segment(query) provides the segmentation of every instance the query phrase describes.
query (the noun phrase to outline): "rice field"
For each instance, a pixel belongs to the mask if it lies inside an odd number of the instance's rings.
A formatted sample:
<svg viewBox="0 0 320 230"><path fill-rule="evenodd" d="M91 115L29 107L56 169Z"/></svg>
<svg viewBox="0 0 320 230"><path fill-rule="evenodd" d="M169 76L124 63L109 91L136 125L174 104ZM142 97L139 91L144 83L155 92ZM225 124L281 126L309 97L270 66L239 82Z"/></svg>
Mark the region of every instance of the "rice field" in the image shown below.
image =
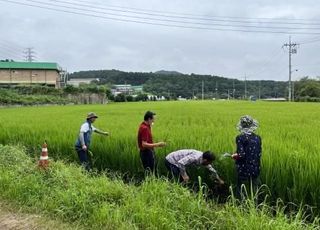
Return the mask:
<svg viewBox="0 0 320 230"><path fill-rule="evenodd" d="M39 157L42 142L47 139L49 151L49 157L74 162L79 161L73 148L80 126L85 119L86 114L91 111L96 112L99 116L94 125L103 130L109 131L111 135L107 137L94 134L91 149L94 155L94 166L100 169L109 169L132 175L141 175L143 172L139 157L136 139L138 127L146 110L151 110L157 113L157 119L153 128L154 141L166 141L168 146L155 150L159 162L158 167L161 174L166 172L163 160L166 154L178 149L187 148L193 148L201 150L212 150L218 157L215 166L221 176L226 182L231 183L235 181L234 161L220 157L224 152L235 152L235 138L238 133L235 127L241 115L249 114L259 121L260 127L257 132L262 138L263 146L261 180L268 186L273 198L280 198L287 202L302 203L316 207L320 205L320 192L319 188L320 174L320 104L249 102L217 101L184 101L178 102L121 103L104 105L63 106L11 108L1 109L0 118L0 144L21 144L27 147L30 152L34 153L33 158Z"/></svg>
<svg viewBox="0 0 320 230"><path fill-rule="evenodd" d="M121 230L144 229L156 229L167 230L178 229L235 230L257 229L270 230L278 229L285 230L320 230L318 217L311 222L306 220L302 210L292 215L284 214L284 206L280 204L272 208L264 203L260 203L258 208L252 200L247 200L239 205L232 199L223 205L219 205L212 201L204 199L203 192L193 193L179 184L170 182L164 178L147 177L139 186L124 182L116 176L109 173L89 174L80 167L74 164L66 164L61 161L51 161L50 168L45 171L38 168L35 160L27 156L24 148L20 146L6 146L0 145L0 201L4 200L10 203L14 210L40 215L46 217L42 221L49 220L44 226L34 229L58 229L53 223L63 223L63 229L117 229ZM23 226L17 226L20 230Z"/></svg>

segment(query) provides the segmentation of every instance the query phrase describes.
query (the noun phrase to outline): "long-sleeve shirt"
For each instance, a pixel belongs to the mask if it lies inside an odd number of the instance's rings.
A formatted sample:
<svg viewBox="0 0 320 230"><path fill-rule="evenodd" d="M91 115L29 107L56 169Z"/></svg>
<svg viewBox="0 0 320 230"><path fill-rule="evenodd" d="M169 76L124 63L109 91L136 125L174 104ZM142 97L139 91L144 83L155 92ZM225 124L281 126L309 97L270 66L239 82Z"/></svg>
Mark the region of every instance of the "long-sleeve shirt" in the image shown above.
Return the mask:
<svg viewBox="0 0 320 230"><path fill-rule="evenodd" d="M248 178L252 177L254 178L259 176L260 172L260 162L262 150L261 145L262 145L261 138L261 137L253 133L254 134L248 135L250 134L243 134L236 136L237 152L239 157L236 161L237 171L238 171L238 175L244 178Z"/></svg>
<svg viewBox="0 0 320 230"><path fill-rule="evenodd" d="M180 173L182 176L186 176L186 166L192 165L201 166L203 162L203 152L197 150L191 149L182 149L184 150L179 150L171 153L166 156L166 160L170 163L176 166L180 169ZM207 164L209 165L203 165L206 168L217 178L218 176L217 171L213 168L211 164Z"/></svg>

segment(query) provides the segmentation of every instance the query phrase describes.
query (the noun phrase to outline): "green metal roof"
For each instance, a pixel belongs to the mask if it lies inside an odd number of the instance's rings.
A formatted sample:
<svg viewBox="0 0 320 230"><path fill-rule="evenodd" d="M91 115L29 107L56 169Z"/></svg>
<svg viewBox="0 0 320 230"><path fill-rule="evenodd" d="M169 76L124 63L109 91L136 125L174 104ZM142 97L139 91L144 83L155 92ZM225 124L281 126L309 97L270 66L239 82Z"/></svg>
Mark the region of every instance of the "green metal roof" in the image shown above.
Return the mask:
<svg viewBox="0 0 320 230"><path fill-rule="evenodd" d="M51 70L55 70L59 71L60 69L57 63L43 62L24 62L0 61L0 69L36 69Z"/></svg>

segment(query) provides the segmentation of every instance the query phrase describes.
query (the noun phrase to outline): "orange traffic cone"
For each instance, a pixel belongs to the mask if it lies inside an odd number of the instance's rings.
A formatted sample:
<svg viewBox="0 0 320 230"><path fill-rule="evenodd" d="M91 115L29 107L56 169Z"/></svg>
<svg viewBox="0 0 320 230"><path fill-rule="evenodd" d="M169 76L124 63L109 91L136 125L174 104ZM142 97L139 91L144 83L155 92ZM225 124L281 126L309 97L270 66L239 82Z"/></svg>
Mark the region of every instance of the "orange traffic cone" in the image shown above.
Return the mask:
<svg viewBox="0 0 320 230"><path fill-rule="evenodd" d="M39 161L38 166L41 168L45 169L47 168L49 163L48 158L48 153L47 144L45 141L44 144L42 146L42 151Z"/></svg>

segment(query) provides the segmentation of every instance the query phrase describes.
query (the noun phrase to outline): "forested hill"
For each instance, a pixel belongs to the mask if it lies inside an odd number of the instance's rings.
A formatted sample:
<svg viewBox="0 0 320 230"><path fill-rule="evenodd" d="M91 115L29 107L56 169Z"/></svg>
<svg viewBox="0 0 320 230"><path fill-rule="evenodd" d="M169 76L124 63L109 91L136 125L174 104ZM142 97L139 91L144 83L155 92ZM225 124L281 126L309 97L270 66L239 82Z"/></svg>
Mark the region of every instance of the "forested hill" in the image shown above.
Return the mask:
<svg viewBox="0 0 320 230"><path fill-rule="evenodd" d="M271 81L242 81L218 76L208 75L184 74L174 71L166 71L162 70L154 73L150 72L127 72L115 70L93 70L89 71L85 71L75 72L69 75L70 79L75 78L99 78L99 84L120 84L143 85L144 91L157 95L161 95L173 97L177 97L179 96L189 98L195 96L200 97L202 90L202 83L204 87L204 93L206 98L227 98L229 91L229 96L233 98L233 91L235 98L241 98L245 96L245 87L247 90L246 96L248 97L252 95L263 98L274 97L285 97L287 94L287 82Z"/></svg>

